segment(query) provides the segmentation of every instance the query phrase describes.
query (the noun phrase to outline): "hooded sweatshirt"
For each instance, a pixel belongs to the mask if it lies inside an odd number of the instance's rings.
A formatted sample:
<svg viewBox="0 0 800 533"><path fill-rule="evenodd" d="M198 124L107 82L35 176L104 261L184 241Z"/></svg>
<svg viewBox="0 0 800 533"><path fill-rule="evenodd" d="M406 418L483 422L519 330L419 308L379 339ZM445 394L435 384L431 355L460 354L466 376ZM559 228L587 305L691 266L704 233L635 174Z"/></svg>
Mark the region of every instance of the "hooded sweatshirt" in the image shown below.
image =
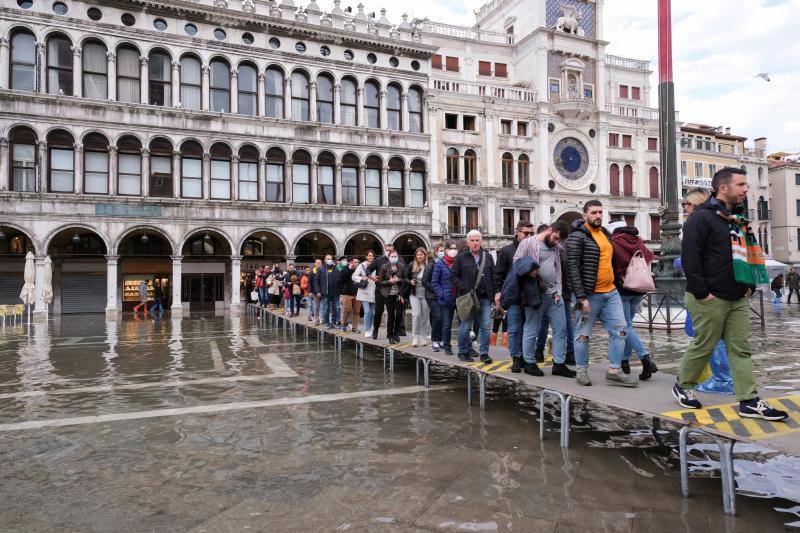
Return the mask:
<svg viewBox="0 0 800 533"><path fill-rule="evenodd" d="M542 302L541 292L538 277L531 278L528 274L533 270L539 269L540 265L531 256L524 256L513 263L512 270L506 278L501 293L500 304L503 309L508 309L512 305L536 307L540 306Z"/></svg>

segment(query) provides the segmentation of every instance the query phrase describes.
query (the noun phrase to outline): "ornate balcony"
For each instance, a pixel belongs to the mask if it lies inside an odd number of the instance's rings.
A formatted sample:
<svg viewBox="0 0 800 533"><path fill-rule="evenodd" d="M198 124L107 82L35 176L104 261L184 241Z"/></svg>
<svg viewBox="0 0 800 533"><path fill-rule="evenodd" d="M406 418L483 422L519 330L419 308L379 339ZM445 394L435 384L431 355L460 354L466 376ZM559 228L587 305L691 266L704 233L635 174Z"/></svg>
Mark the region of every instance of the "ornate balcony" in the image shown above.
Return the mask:
<svg viewBox="0 0 800 533"><path fill-rule="evenodd" d="M596 108L593 98L576 96L562 97L557 101L552 104L554 111L565 118L574 118L584 120L590 118L594 112Z"/></svg>

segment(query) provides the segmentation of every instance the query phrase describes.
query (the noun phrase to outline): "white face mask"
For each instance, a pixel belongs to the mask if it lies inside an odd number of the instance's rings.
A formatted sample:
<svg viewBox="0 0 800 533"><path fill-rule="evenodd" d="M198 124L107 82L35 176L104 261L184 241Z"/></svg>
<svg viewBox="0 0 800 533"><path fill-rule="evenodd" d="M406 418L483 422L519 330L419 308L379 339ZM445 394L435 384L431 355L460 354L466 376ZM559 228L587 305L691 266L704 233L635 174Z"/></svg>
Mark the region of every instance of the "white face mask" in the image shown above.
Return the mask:
<svg viewBox="0 0 800 533"><path fill-rule="evenodd" d="M397 264L398 262L398 257L390 257L389 260L391 264Z"/></svg>
<svg viewBox="0 0 800 533"><path fill-rule="evenodd" d="M453 249L448 249L447 252L448 257L454 258L457 256L458 252L457 250Z"/></svg>

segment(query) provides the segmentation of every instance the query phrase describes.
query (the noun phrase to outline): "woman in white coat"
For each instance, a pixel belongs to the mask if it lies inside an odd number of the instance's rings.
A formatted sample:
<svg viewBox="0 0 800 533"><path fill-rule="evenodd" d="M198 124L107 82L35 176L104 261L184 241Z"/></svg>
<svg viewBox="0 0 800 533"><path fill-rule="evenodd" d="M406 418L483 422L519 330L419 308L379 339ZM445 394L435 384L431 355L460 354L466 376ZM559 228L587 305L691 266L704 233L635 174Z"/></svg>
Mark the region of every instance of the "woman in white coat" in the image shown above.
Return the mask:
<svg viewBox="0 0 800 533"><path fill-rule="evenodd" d="M374 252L368 251L364 259L356 269L352 276L352 280L359 286L358 291L356 296L356 300L361 302L361 306L364 311L364 330L365 337L369 337L372 332L373 322L375 310L375 291L376 287L375 283L366 273L375 258Z"/></svg>

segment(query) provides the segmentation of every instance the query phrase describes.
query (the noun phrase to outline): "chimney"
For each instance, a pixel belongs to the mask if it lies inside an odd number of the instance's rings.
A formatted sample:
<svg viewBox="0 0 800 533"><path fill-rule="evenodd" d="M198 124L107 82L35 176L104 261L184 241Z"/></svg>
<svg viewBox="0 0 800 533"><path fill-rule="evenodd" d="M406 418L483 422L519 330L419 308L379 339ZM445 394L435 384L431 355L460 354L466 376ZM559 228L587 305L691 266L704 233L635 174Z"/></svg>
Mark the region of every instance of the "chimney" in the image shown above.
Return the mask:
<svg viewBox="0 0 800 533"><path fill-rule="evenodd" d="M730 127L726 127L725 129L725 133L726 135L730 135L731 133L731 129Z"/></svg>
<svg viewBox="0 0 800 533"><path fill-rule="evenodd" d="M762 151L766 154L767 146L767 138L765 137L755 138L754 143L755 149L758 151Z"/></svg>

